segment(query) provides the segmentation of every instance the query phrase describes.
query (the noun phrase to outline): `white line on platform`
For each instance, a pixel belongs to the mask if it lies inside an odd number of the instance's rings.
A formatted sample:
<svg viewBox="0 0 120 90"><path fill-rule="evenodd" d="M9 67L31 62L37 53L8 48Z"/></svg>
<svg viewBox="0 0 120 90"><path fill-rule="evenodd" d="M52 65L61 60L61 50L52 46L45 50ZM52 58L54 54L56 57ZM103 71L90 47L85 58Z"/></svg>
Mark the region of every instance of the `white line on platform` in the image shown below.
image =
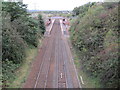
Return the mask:
<svg viewBox="0 0 120 90"><path fill-rule="evenodd" d="M60 24L62 33L63 36L64 33L63 32L62 21L63 20L60 20Z"/></svg>
<svg viewBox="0 0 120 90"><path fill-rule="evenodd" d="M51 26L49 30L49 34L50 34L55 20L55 18L52 22Z"/></svg>

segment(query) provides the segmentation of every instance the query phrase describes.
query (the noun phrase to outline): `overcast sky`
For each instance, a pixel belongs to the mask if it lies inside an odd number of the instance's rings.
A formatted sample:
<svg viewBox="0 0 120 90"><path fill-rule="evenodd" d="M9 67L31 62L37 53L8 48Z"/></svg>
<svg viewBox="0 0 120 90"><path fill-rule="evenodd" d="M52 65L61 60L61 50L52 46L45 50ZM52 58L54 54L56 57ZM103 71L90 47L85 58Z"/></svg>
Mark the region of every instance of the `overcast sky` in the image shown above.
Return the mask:
<svg viewBox="0 0 120 90"><path fill-rule="evenodd" d="M88 2L99 2L103 0L23 0L24 5L25 4L28 4L28 9L33 10L31 9L45 10L73 10L74 8L74 7L83 5L84 4Z"/></svg>

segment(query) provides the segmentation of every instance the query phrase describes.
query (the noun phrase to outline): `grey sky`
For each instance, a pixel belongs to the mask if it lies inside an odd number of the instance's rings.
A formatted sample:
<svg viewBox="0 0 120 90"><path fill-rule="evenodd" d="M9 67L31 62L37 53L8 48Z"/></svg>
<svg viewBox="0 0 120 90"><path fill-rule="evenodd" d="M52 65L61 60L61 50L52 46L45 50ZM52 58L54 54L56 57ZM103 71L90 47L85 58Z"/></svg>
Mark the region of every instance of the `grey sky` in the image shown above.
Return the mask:
<svg viewBox="0 0 120 90"><path fill-rule="evenodd" d="M73 10L74 8L74 7L82 5L88 2L99 2L104 0L23 0L24 5L25 4L28 4L28 9L32 10L32 9L47 10Z"/></svg>

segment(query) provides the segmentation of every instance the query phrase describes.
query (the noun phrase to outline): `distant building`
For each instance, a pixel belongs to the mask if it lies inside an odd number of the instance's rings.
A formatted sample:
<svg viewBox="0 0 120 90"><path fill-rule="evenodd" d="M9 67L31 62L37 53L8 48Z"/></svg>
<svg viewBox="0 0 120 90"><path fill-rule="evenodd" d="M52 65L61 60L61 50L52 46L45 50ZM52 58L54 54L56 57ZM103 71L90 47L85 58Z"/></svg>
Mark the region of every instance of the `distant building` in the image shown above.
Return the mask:
<svg viewBox="0 0 120 90"><path fill-rule="evenodd" d="M31 14L30 17L37 18L40 13L41 12L31 12L33 13L29 13Z"/></svg>
<svg viewBox="0 0 120 90"><path fill-rule="evenodd" d="M23 2L23 0L6 0L4 1L13 2Z"/></svg>

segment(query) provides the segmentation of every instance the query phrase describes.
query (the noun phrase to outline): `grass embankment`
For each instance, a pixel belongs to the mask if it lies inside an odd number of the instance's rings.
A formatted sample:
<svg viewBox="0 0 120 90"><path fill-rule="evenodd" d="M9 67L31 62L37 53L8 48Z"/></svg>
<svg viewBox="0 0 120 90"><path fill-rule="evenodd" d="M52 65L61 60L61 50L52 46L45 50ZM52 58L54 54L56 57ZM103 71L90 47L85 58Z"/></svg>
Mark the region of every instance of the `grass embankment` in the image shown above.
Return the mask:
<svg viewBox="0 0 120 90"><path fill-rule="evenodd" d="M34 61L37 54L38 48L32 47L30 49L29 47L26 51L26 59L25 57L23 64L19 67L20 68L15 71L16 76L14 80L9 86L12 88L21 88L23 84L24 84L26 80L28 75L29 75L32 63ZM42 45L40 40L39 47Z"/></svg>
<svg viewBox="0 0 120 90"><path fill-rule="evenodd" d="M38 48L32 47L27 49L26 50L26 57L23 63L19 68L20 69L16 70L15 75L16 73L16 76L13 82L12 83L11 85L10 83L10 87L13 88L21 88L25 82L27 78L28 74L29 75L32 63L34 61L37 54ZM39 47L41 47L42 44L41 41L40 39Z"/></svg>
<svg viewBox="0 0 120 90"><path fill-rule="evenodd" d="M106 3L95 3L91 6L86 9L87 8L85 7L90 5L86 5L78 8L79 12L81 12L71 26L70 31L71 41L73 45L76 49L77 56L79 56L78 59L75 60L76 65L78 68L81 75L83 75L83 80L85 81L86 85L85 87L91 87L110 88L115 88L120 86L119 84L118 69L119 65L118 64L118 38L119 40L118 33L119 33L118 26L118 3L110 3L104 2Z"/></svg>
<svg viewBox="0 0 120 90"><path fill-rule="evenodd" d="M30 67L33 60L34 60L37 53L37 49L35 48L31 48L33 49L29 49L25 52L27 52L27 54L26 58L20 68L15 72L16 74L15 81L14 79L13 84L12 82L9 86L12 88L20 88L25 81L27 77L30 70Z"/></svg>
<svg viewBox="0 0 120 90"><path fill-rule="evenodd" d="M78 72L78 76L81 83L82 88L100 88L101 87L100 84L99 79L93 77L88 75L89 74L85 73L87 72L82 69L82 65L79 54L79 50L74 47L73 46L72 51L74 57L74 61L76 68ZM82 84L80 76L81 78L82 76L83 82L85 84Z"/></svg>

